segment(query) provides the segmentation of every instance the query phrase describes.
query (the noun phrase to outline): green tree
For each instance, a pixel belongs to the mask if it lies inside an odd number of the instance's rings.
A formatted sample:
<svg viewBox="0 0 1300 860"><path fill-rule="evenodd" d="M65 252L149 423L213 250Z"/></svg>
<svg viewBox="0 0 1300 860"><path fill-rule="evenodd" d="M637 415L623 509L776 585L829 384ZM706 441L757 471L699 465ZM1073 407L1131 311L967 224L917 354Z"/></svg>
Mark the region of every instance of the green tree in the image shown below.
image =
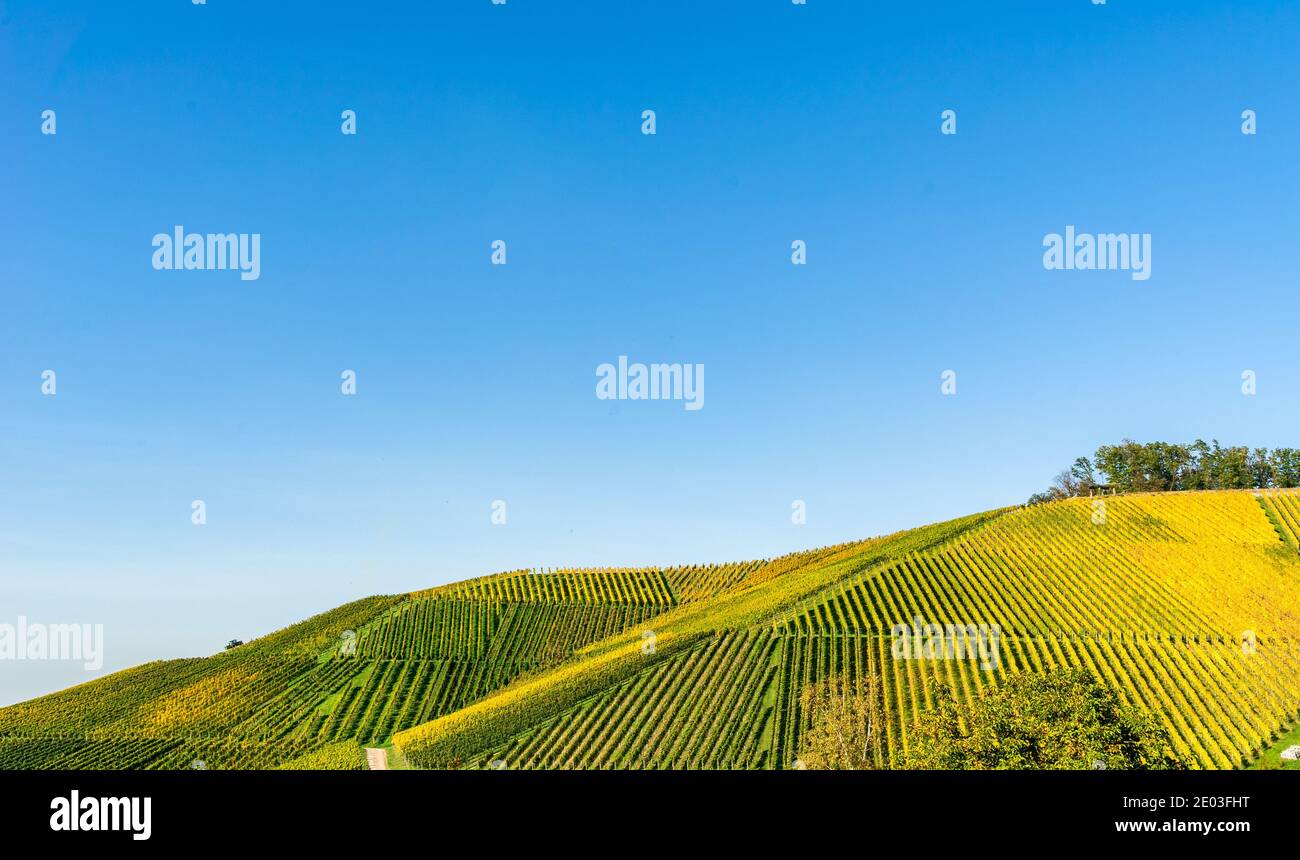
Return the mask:
<svg viewBox="0 0 1300 860"><path fill-rule="evenodd" d="M936 693L937 704L918 716L908 733L909 747L904 766L917 769L1181 769L1187 766L1174 750L1168 733L1151 715L1123 706L1116 694L1084 669L1074 669L1043 674L1023 673L1008 676L1003 684L969 704L959 702L945 685Z"/></svg>
<svg viewBox="0 0 1300 860"><path fill-rule="evenodd" d="M1078 457L1074 462L1070 470L1071 475L1080 488L1080 494L1086 492L1096 484L1095 475L1092 463L1085 457Z"/></svg>
<svg viewBox="0 0 1300 860"><path fill-rule="evenodd" d="M1119 492L1130 492L1146 489L1143 471L1141 446L1131 440L1126 439L1118 445L1103 445L1098 448L1094 457L1096 467Z"/></svg>
<svg viewBox="0 0 1300 860"><path fill-rule="evenodd" d="M800 740L799 764L805 769L822 770L867 770L884 768L886 764L883 694L879 674L875 669L874 660L870 660L867 669L852 680L842 677L833 677L805 687L801 696L802 711L810 726Z"/></svg>
<svg viewBox="0 0 1300 860"><path fill-rule="evenodd" d="M1269 456L1273 486L1281 488L1291 488L1300 486L1300 450L1288 448L1279 448L1273 450Z"/></svg>
<svg viewBox="0 0 1300 860"><path fill-rule="evenodd" d="M1212 450L1204 440L1198 439L1188 447L1192 458L1191 469L1185 488L1191 490L1201 490L1212 489L1212 482L1209 473L1209 464L1213 455Z"/></svg>
<svg viewBox="0 0 1300 860"><path fill-rule="evenodd" d="M1250 478L1250 486L1254 488L1268 488L1274 485L1272 464L1268 450L1264 448L1257 448L1250 452L1247 461L1247 468Z"/></svg>

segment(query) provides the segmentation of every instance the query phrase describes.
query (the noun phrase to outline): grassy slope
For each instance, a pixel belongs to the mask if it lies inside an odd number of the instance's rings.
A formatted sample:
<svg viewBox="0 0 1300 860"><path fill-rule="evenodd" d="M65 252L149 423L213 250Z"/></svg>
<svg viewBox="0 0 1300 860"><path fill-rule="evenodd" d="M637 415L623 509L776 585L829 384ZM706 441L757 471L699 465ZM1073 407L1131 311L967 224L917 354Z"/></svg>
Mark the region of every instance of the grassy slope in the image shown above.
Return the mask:
<svg viewBox="0 0 1300 860"><path fill-rule="evenodd" d="M1299 604L1300 556L1280 539L1250 492L1134 495L1107 499L1094 511L1093 501L1082 499L1015 511L943 549L887 565L836 603L791 617L785 628L817 651L823 636L884 634L893 623L916 616L942 622L993 622L1002 628L1003 667L982 673L959 661L884 663L894 747L906 748L905 723L930 699L935 682L948 683L968 699L1009 671L1040 671L1056 666L1083 666L1113 686L1127 703L1159 715L1172 733L1175 746L1190 762L1203 767L1235 767L1251 759L1295 715L1300 693ZM1248 654L1239 643L1250 630L1259 646Z"/></svg>
<svg viewBox="0 0 1300 860"><path fill-rule="evenodd" d="M989 675L948 663L887 665L891 744L905 745L907 720L943 681L969 697L1008 672L1082 664L1119 688L1127 701L1161 714L1186 754L1204 766L1234 766L1257 755L1300 716L1300 575L1300 560L1291 541L1300 522L1300 494L1258 501L1249 493L1195 493L1109 498L1104 528L1095 525L1089 500L997 511L879 538L725 568L555 574L504 573L408 595L362 599L214 657L151 663L0 711L0 767L184 767L201 758L211 767L352 766L349 745L388 745L415 766L479 764L549 731L586 759L575 725L614 734L626 750L649 732L626 723L634 711L603 710L630 703L648 710L657 747L679 762L721 761L700 721L749 720L740 766L783 766L800 733L798 687L824 672L850 669L868 650L885 648L889 626L918 614L933 621L996 621L1006 633L1006 667ZM358 657L346 662L335 653L343 630L358 631ZM1243 661L1236 641L1246 629L1259 636L1259 655ZM666 696L692 672L711 699L691 702L696 686ZM435 604L454 612L433 625L415 610ZM754 690L727 698L744 677ZM602 766L624 766L628 758L601 758ZM654 631L654 651L643 649L645 631Z"/></svg>
<svg viewBox="0 0 1300 860"><path fill-rule="evenodd" d="M679 607L653 620L649 626L655 636L654 653L644 652L642 630L633 630L585 648L566 664L510 686L484 700L425 725L398 733L393 740L413 764L435 768L465 761L488 748L507 742L513 735L658 662L669 658L717 631L743 629L772 623L785 610L891 557L935 546L997 514L982 514L822 552L802 554L780 560L738 586L711 599Z"/></svg>
<svg viewBox="0 0 1300 860"><path fill-rule="evenodd" d="M355 732L360 706L356 704L373 691L377 699L396 687L383 685L418 662L366 656L375 636L403 623L415 605L437 599L454 604L504 590L537 589L539 582L587 580L629 589L648 602L639 609L624 603L609 608L618 617L649 618L667 608L671 627L661 645L671 652L676 636L694 636L708 628L706 603L738 614L764 609L765 603L742 596L755 589L768 594L779 575L833 555L847 556L886 543L879 539L841 547L811 551L772 561L667 570L649 587L642 572L537 575L521 571L484 577L411 594L359 600L213 657L154 662L0 710L0 768L188 767L196 760L210 768L269 767L305 761L327 762L341 740L374 744L389 742L387 737L358 737ZM507 675L456 674L465 660L430 659L443 689L427 681L409 684L401 693L411 707L391 716L395 729L418 724L416 717L436 696L447 706L470 702L522 673L521 683L548 670L547 660L533 653L525 664L511 664L514 629L502 631L480 663L490 659L507 665ZM357 632L357 657L345 662L336 653L344 630ZM619 645L617 637L582 649L572 662L581 662ZM813 594L823 581L804 573L785 582L801 586L800 595ZM502 603L482 600L487 616L499 615ZM924 534L944 532L941 526L917 531ZM430 650L426 640L416 650ZM742 600L731 595L739 587Z"/></svg>
<svg viewBox="0 0 1300 860"><path fill-rule="evenodd" d="M169 704L188 695L195 703L209 695L220 700L222 721L229 723L249 714L260 700L247 682L268 674L261 666L308 666L338 642L343 631L360 629L405 598L401 596L383 596L355 601L222 653L206 658L188 658L148 663L33 700L0 709L0 735L36 736L54 731L61 734L86 736L109 735L124 724L165 727L178 720L187 720L168 711ZM204 708L193 708L188 720L202 722L214 719Z"/></svg>
<svg viewBox="0 0 1300 860"><path fill-rule="evenodd" d="M1266 749L1260 757L1251 764L1251 769L1284 770L1300 770L1300 760L1282 761L1280 755L1284 750L1293 745L1300 745L1300 723L1297 723L1288 731L1280 735L1274 744Z"/></svg>
<svg viewBox="0 0 1300 860"><path fill-rule="evenodd" d="M1084 665L1117 688L1126 702L1162 717L1182 754L1199 767L1234 767L1256 756L1296 714L1300 695L1300 658L1291 643L1300 639L1300 557L1279 538L1264 510L1248 492L1125 496L1106 500L1100 521L1090 500L1072 500L980 520L922 529L794 561L778 575L756 577L713 600L675 610L653 621L655 653L643 653L639 629L590 646L569 663L508 687L467 708L395 735L394 741L417 766L477 765L504 750L528 749L524 739L540 725L550 734L560 713L560 738L541 745L563 756L529 766L627 766L628 759L607 756L620 734L648 738L677 765L701 760L698 751L622 721L673 720L683 708L706 718L699 705L630 678L669 676L654 664L678 660L685 678L710 690L709 672L736 671L735 664L691 674L690 664L716 659L702 643L726 630L778 630L787 654L775 711L787 711L783 735L800 732L795 688L835 665L851 669L867 649L879 649L892 625L918 616L936 622L996 622L1005 634L1006 665L986 674L956 660L886 664L892 745L905 750L907 721L931 700L936 683L952 684L968 699L1009 671L1040 671L1062 665ZM622 706L612 706L603 691L632 683ZM1259 649L1246 656L1238 643L1245 630L1258 635Z"/></svg>

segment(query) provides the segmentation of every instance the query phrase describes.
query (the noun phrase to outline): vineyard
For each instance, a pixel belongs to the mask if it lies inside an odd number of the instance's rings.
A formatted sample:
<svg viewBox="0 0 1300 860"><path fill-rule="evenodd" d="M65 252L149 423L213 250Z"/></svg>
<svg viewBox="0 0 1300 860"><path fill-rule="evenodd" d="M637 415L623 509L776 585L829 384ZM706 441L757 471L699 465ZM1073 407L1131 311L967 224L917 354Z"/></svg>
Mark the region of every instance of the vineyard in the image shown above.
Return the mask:
<svg viewBox="0 0 1300 860"><path fill-rule="evenodd" d="M719 635L614 687L487 757L512 763L518 767L545 768L599 767L612 768L674 767L741 768L764 764L755 753L763 726L764 696L776 679L779 641L768 632L732 632Z"/></svg>
<svg viewBox="0 0 1300 860"><path fill-rule="evenodd" d="M672 607L733 583L755 568L755 564L643 570L611 569L508 573L401 596L372 598L349 604L214 657L152 663L0 711L0 768L184 768L351 767L363 760L349 751L390 738L393 732L451 713L532 671L563 662L579 648L631 628Z"/></svg>
<svg viewBox="0 0 1300 860"><path fill-rule="evenodd" d="M800 693L821 680L879 669L887 759L901 762L913 720L945 689L969 702L1014 673L1084 666L1123 700L1162 721L1178 753L1196 767L1231 768L1247 764L1300 717L1300 492L1216 491L1074 499L983 514L882 537L754 562L701 566L508 572L403 595L357 601L213 657L155 662L0 711L0 768L362 768L361 747L392 743L416 767L605 768L794 768L808 724ZM952 653L898 653L899 632L956 635Z"/></svg>
<svg viewBox="0 0 1300 860"><path fill-rule="evenodd" d="M1264 507L1280 536L1290 546L1300 552L1300 492L1272 490L1260 495L1260 502Z"/></svg>

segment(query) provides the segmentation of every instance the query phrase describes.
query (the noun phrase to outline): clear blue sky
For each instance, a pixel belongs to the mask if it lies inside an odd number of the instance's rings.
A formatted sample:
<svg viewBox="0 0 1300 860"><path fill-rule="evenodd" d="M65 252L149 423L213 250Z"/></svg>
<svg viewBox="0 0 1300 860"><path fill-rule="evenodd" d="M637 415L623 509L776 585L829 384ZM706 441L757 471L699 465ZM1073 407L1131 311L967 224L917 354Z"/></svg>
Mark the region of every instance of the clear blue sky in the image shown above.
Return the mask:
<svg viewBox="0 0 1300 860"><path fill-rule="evenodd" d="M155 658L206 654L362 595L404 591L494 571L533 566L644 565L766 557L1021 502L1076 456L1121 438L1300 444L1295 258L1300 147L1296 4L1063 0L995 3L584 2L258 3L231 0L54 4L8 0L0 15L0 620L104 623L107 671ZM595 367L618 358L705 364L707 406L596 400ZM261 274L153 271L151 237L179 223L192 230L261 233ZM1081 231L1152 233L1153 275L1043 270L1042 237L1070 224ZM77 665L0 664L0 704L86 679ZM358 371L358 395L339 393L341 370ZM808 242L808 265L790 265L791 240ZM508 242L509 265L491 266L489 244ZM491 500L508 502L508 525L490 524ZM1240 394L1242 370L1258 372L1258 396ZM1241 111L1257 110L1259 134L1241 135ZM940 396L943 370L958 372L958 395ZM58 395L41 396L42 370L58 372ZM958 134L939 134L944 109L958 111ZM342 110L357 111L358 135L340 134ZM207 502L208 525L191 525L191 500ZM57 136L39 133L44 109L57 110ZM641 135L642 110L657 111L657 135ZM806 500L807 525L790 523L792 500Z"/></svg>

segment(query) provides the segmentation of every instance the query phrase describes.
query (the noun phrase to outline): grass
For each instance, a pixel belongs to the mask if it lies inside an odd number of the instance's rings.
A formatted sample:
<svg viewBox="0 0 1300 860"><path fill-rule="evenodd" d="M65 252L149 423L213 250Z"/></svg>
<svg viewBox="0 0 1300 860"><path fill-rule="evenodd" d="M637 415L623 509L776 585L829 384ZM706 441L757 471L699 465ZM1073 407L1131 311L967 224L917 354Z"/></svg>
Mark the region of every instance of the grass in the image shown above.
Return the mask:
<svg viewBox="0 0 1300 860"><path fill-rule="evenodd" d="M1296 722L1290 730L1280 737L1278 741L1262 753L1248 768L1254 770L1300 770L1300 761L1281 761L1280 755L1287 747L1300 744L1300 722Z"/></svg>
<svg viewBox="0 0 1300 860"><path fill-rule="evenodd" d="M1284 528L1276 511L1270 502L1263 496L1256 496L1257 501L1263 509L1270 523L1278 535L1281 541L1293 550L1300 551L1300 546L1297 545L1288 531Z"/></svg>
<svg viewBox="0 0 1300 860"><path fill-rule="evenodd" d="M388 758L388 768L391 770L409 770L413 769L399 749L397 749L391 740L380 747L386 751Z"/></svg>

